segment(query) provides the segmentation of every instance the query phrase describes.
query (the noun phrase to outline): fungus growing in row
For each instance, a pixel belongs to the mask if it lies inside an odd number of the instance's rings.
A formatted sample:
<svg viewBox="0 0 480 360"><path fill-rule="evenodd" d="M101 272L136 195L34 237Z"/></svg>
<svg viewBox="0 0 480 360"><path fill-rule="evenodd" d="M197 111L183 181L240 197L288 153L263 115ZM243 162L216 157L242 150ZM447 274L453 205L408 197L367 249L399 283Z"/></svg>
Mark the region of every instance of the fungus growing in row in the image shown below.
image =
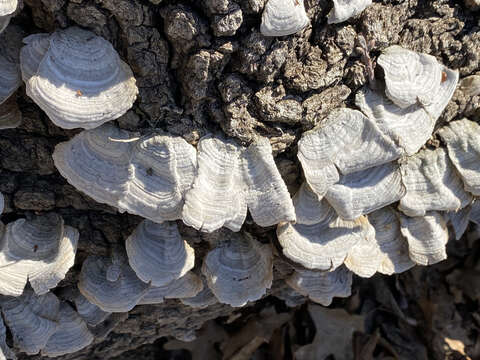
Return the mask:
<svg viewBox="0 0 480 360"><path fill-rule="evenodd" d="M96 305L105 312L127 312L134 308L149 289L150 285L140 280L128 263L126 256L122 253L118 251L114 251L113 258L90 255L83 263L81 272L79 278L78 288L82 294L87 300Z"/></svg>
<svg viewBox="0 0 480 360"><path fill-rule="evenodd" d="M193 268L195 260L194 250L187 242L182 239L175 222L166 222L159 224L145 220L140 223L132 234L127 239L125 245L130 265L140 279L145 282L151 282L152 286L157 287L164 286L180 278Z"/></svg>
<svg viewBox="0 0 480 360"><path fill-rule="evenodd" d="M319 272L303 270L296 270L290 277L286 279L286 283L301 294L308 297L312 301L319 303L324 306L329 306L331 303L334 297L348 297L351 295L352 277L352 272L342 266L331 272Z"/></svg>
<svg viewBox="0 0 480 360"><path fill-rule="evenodd" d="M81 132L72 139L56 146L53 156L55 166L70 184L99 202L108 204L117 208L122 212L127 211L159 223L164 221L180 219L186 190L191 187L196 171L196 149L180 137L164 135L153 135L143 138L135 139L133 134L117 128L110 124L106 124L98 128Z"/></svg>
<svg viewBox="0 0 480 360"><path fill-rule="evenodd" d="M198 230L209 232L215 231L223 226L233 231L239 231L246 217L248 207L254 221L262 227L271 226L284 221L295 221L295 216L293 206L288 190L275 164L270 143L266 138L259 138L247 148L238 145L232 140L227 140L211 136L206 136L199 141L198 148L198 174L190 190L186 193L183 214L184 223Z"/></svg>
<svg viewBox="0 0 480 360"><path fill-rule="evenodd" d="M228 304L234 307L239 307L244 305L249 301L254 301L259 299L266 293L266 289L271 287L273 276L273 257L272 250L269 244L263 245L259 243L248 233L234 233L225 231L225 239L222 239L207 255L204 259L202 270L203 275L205 276L209 287L218 300L222 303Z"/></svg>
<svg viewBox="0 0 480 360"><path fill-rule="evenodd" d="M58 325L56 330L49 338L45 346L41 351L42 356L55 357L75 352L80 350L92 343L94 336L89 330L86 323L68 303L62 302L59 307L58 320Z"/></svg>
<svg viewBox="0 0 480 360"><path fill-rule="evenodd" d="M0 242L0 289L0 294L14 296L21 295L28 280L36 294L45 294L62 280L69 269L73 266L79 234L77 230L69 226L64 225L63 219L57 214L51 213L46 215L33 217L32 219L20 219L7 225L3 236Z"/></svg>
<svg viewBox="0 0 480 360"><path fill-rule="evenodd" d="M27 47L37 47L33 49L27 49L22 52L22 69L26 70L22 77L26 80L26 92L56 125L67 129L78 128L92 129L110 120L117 119L132 107L138 93L133 74L129 66L123 62L111 44L107 41L89 31L83 30L77 27L71 27L64 30L58 30L49 37L49 46L44 54L43 58L39 57L46 46L45 34L37 34L35 38L30 37L26 39ZM34 64L39 64L36 70Z"/></svg>
<svg viewBox="0 0 480 360"><path fill-rule="evenodd" d="M284 36L293 34L300 31L307 26L310 22L305 10L304 4L304 0L268 0L263 11L260 32L265 36Z"/></svg>
<svg viewBox="0 0 480 360"><path fill-rule="evenodd" d="M163 303L165 299L178 299L191 298L197 295L203 288L203 284L200 277L191 272L187 272L185 275L178 279L173 281L166 285L157 287L150 287L146 293L142 297L138 303L139 305L146 304L158 304Z"/></svg>
<svg viewBox="0 0 480 360"><path fill-rule="evenodd" d="M56 332L58 325L60 303L57 297L50 292L46 294L38 296L32 291L28 289L19 297L8 297L2 298L0 303L3 315L6 323L13 336L13 340L16 347L30 355L36 354L45 347L50 337Z"/></svg>
<svg viewBox="0 0 480 360"><path fill-rule="evenodd" d="M372 0L333 0L333 8L328 15L328 24L334 24L343 22L359 14L366 8L372 4Z"/></svg>
<svg viewBox="0 0 480 360"><path fill-rule="evenodd" d="M408 155L413 155L422 147L431 136L438 118L452 97L458 81L458 72L448 69L436 61L433 57L403 49L397 46L387 48L379 58L379 64L383 67L385 74L390 74L389 81L385 83L387 98L384 94L364 88L356 94L356 104L370 119L376 123L381 132L387 136ZM419 72L424 81L417 81L415 70ZM425 55L428 61L426 65L421 62ZM417 101L417 95L423 100ZM427 79L428 73L432 78Z"/></svg>

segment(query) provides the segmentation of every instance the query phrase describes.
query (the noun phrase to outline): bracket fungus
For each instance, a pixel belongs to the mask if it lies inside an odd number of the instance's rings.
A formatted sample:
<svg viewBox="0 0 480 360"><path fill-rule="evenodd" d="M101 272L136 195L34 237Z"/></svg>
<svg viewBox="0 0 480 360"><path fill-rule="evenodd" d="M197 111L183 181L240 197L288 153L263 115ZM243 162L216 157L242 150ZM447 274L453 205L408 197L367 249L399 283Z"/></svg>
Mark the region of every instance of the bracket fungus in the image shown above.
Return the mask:
<svg viewBox="0 0 480 360"><path fill-rule="evenodd" d="M74 262L79 234L77 230L69 226L64 225L63 219L57 214L52 213L42 216L37 216L31 219L20 219L7 225L3 236L0 242L0 294L15 296L21 295L28 280L37 295L44 294L57 285L63 278Z"/></svg>
<svg viewBox="0 0 480 360"><path fill-rule="evenodd" d="M23 46L20 52L20 64L22 79L25 83L36 74L40 64L43 58L48 50L50 46L50 35L45 33L40 33L34 34L28 36L23 39L23 43L27 46Z"/></svg>
<svg viewBox="0 0 480 360"><path fill-rule="evenodd" d="M126 256L119 251L115 251L112 258L92 255L88 257L83 263L81 272L79 278L78 288L82 294L87 300L96 305L105 312L126 312L131 310L147 292L150 285L140 280L128 263Z"/></svg>
<svg viewBox="0 0 480 360"><path fill-rule="evenodd" d="M199 293L192 297L184 298L180 300L182 303L191 307L196 308L202 309L215 304L218 303L217 299L208 286L205 277L202 276L202 280L203 288Z"/></svg>
<svg viewBox="0 0 480 360"><path fill-rule="evenodd" d="M125 245L130 265L140 279L145 282L149 282L156 287L164 286L177 279L185 275L188 271L192 269L195 261L194 250L187 242L182 239L175 222L166 222L159 224L145 220L140 223L132 234L127 239Z"/></svg>
<svg viewBox="0 0 480 360"><path fill-rule="evenodd" d="M348 220L354 220L359 217L398 201L404 196L406 191L402 181L401 173L398 165L390 163L342 176L339 182L331 186L325 195L326 199L343 219Z"/></svg>
<svg viewBox="0 0 480 360"><path fill-rule="evenodd" d="M306 180L317 195L323 196L331 185L339 181L341 174L346 175L390 162L401 157L401 152L390 139L382 134L375 123L359 111L345 108L333 110L319 125L312 130L303 133L298 145L298 157L302 165Z"/></svg>
<svg viewBox="0 0 480 360"><path fill-rule="evenodd" d="M399 209L408 216L423 216L428 211L434 210L439 211L455 211L465 207L473 200L472 196L464 190L462 181L456 171L443 148L438 148L434 150L423 150L413 156L408 158L401 164L402 180L407 190L405 196L400 200Z"/></svg>
<svg viewBox="0 0 480 360"><path fill-rule="evenodd" d="M366 8L372 4L372 0L333 0L333 8L328 15L328 24L334 24L343 22L359 14Z"/></svg>
<svg viewBox="0 0 480 360"><path fill-rule="evenodd" d="M404 107L399 106L383 94L364 88L356 94L356 104L362 111L366 115L376 123L381 132L387 136L407 155L413 155L422 147L431 136L437 120L452 97L457 85L459 76L458 72L448 69L440 64L433 58L429 56L429 60L435 61L435 68L431 76L435 78L434 80L428 79L425 85L415 80L415 73L409 73L410 69L402 67L390 70L398 81L404 80L403 84L394 83L392 92L398 90L400 99L402 95L411 100L397 101L405 105L412 101L410 98L424 95L423 103L415 100L411 105ZM420 55L410 55L406 57L412 61L411 68L421 68L422 64ZM394 54L405 52L409 54L413 52L396 46ZM421 87L430 84L432 88L426 89ZM385 63L388 70L390 63ZM402 72L402 76L398 76L398 72ZM412 78L412 83L406 80ZM388 82L386 85L388 90Z"/></svg>
<svg viewBox="0 0 480 360"><path fill-rule="evenodd" d="M377 269L378 272L387 275L389 275L401 273L413 267L416 264L409 258L408 244L407 239L401 234L400 222L396 211L389 207L385 207L369 214L368 219L375 231L375 239L381 255L380 256L381 260Z"/></svg>
<svg viewBox="0 0 480 360"><path fill-rule="evenodd" d="M409 253L411 260L420 265L431 265L441 261L447 258L446 250L446 246L448 239L448 232L445 220L442 213L431 211L420 217L409 217L402 215L400 216L401 228L402 233L408 241Z"/></svg>
<svg viewBox="0 0 480 360"><path fill-rule="evenodd" d="M50 337L56 332L58 325L60 303L57 297L50 292L46 294L38 296L32 291L28 289L19 297L6 297L1 300L1 307L5 321L13 336L13 340L16 347L30 355L36 354L45 347Z"/></svg>
<svg viewBox="0 0 480 360"><path fill-rule="evenodd" d="M111 313L110 312L106 312L102 310L96 305L87 300L82 294L78 291L74 299L75 306L78 313L85 321L88 325L94 327L101 323L109 317Z"/></svg>
<svg viewBox="0 0 480 360"><path fill-rule="evenodd" d="M58 30L49 37L49 46L35 72L32 66L39 59L31 59L32 55L40 53L38 48L24 51L21 61L27 63L23 68L28 69L24 76L27 80L26 85L26 92L56 125L67 129L78 128L92 129L110 120L117 119L132 107L138 93L135 79L129 66L123 62L111 44L107 41L89 31L83 30L77 27L71 27L64 30ZM27 46L38 46L43 49L43 40L38 36L41 46L35 41L27 41Z"/></svg>
<svg viewBox="0 0 480 360"><path fill-rule="evenodd" d="M198 174L194 181L191 189L186 193L183 214L184 223L198 230L209 232L215 231L223 226L233 231L239 231L246 217L248 207L254 221L259 225L264 227L271 226L284 221L294 221L295 217L293 205L287 188L275 164L270 143L266 138L259 138L247 148L238 145L232 140L226 140L207 135L201 139L198 145Z"/></svg>
<svg viewBox="0 0 480 360"><path fill-rule="evenodd" d="M94 339L93 335L89 330L85 322L70 305L65 302L62 302L59 307L58 320L58 325L56 330L48 340L45 346L41 351L42 356L54 357L78 351L89 345Z"/></svg>
<svg viewBox="0 0 480 360"><path fill-rule="evenodd" d="M202 268L202 272L206 279L209 287L218 300L222 303L228 304L234 307L240 307L244 305L249 301L254 301L259 299L266 293L266 289L271 287L273 276L273 256L270 244L261 244L254 239L250 234L244 232L240 233L234 233L225 231L225 238L218 243L214 249L210 250L204 260Z"/></svg>
<svg viewBox="0 0 480 360"><path fill-rule="evenodd" d="M331 303L334 297L347 297L351 295L352 277L352 272L342 266L331 272L319 272L303 270L296 270L290 277L286 279L286 283L299 293L307 297L311 300L325 306L329 306Z"/></svg>
<svg viewBox="0 0 480 360"><path fill-rule="evenodd" d="M277 236L284 255L291 260L307 269L329 271L333 270L342 265L350 249L364 238L373 239L374 235L373 229L364 216L353 221L343 220L328 203L325 199L319 200L305 182L295 196L295 208L298 209L297 224L287 223L279 224L277 228Z"/></svg>
<svg viewBox="0 0 480 360"><path fill-rule="evenodd" d="M385 76L385 92L387 97L398 106L402 108L406 108L412 105L419 103L424 106L427 106L434 102L437 91L442 81L442 71L435 57L427 54L419 53L394 45L385 49L379 57L377 63L383 68Z"/></svg>
<svg viewBox="0 0 480 360"><path fill-rule="evenodd" d="M0 316L0 360L12 359L16 359L15 355L11 349L10 349L6 343L6 328L2 318Z"/></svg>
<svg viewBox="0 0 480 360"><path fill-rule="evenodd" d="M262 20L260 28L260 32L265 36L284 36L293 34L300 31L306 27L310 22L304 7L304 0L267 0L262 16Z"/></svg>
<svg viewBox="0 0 480 360"><path fill-rule="evenodd" d="M120 212L127 211L159 223L164 221L180 219L186 190L191 187L196 171L196 149L180 137L164 135L153 135L137 139L131 133L117 128L110 124L105 124L98 128L81 132L69 141L57 145L53 154L54 163L61 174L69 183L95 200L118 208Z"/></svg>
<svg viewBox="0 0 480 360"><path fill-rule="evenodd" d="M480 125L467 119L461 119L463 120L453 121L446 126L440 129L438 133L441 138L446 144L449 157L463 180L465 190L476 196L480 196Z"/></svg>
<svg viewBox="0 0 480 360"><path fill-rule="evenodd" d="M157 287L153 286L149 288L147 292L142 297L138 303L139 305L146 304L160 304L166 299L181 299L195 297L203 288L203 284L200 277L191 272L188 272L180 278L173 281L166 285Z"/></svg>

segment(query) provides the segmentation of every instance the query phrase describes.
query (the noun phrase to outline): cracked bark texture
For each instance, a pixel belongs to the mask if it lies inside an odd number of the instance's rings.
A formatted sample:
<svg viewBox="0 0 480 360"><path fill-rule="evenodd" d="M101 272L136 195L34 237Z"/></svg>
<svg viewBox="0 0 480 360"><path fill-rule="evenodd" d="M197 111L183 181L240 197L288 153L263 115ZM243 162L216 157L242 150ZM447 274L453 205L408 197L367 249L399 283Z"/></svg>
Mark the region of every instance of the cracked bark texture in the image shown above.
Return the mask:
<svg viewBox="0 0 480 360"><path fill-rule="evenodd" d="M258 31L265 0L24 0L24 8L12 21L12 25L19 25L26 34L51 31L77 24L109 40L134 72L139 90L139 97L133 108L115 122L122 128L143 132L161 129L183 137L193 145L206 133L223 133L247 145L257 134L268 137L272 145L278 166L291 192L295 191L301 181L301 171L296 156L296 143L302 132L312 128L333 109L339 107L354 107L354 93L367 82L365 69L354 49L357 33L376 41L374 57L383 49L394 44L433 55L450 68L459 69L462 78L480 72L480 26L478 13L473 12L461 1L431 0L390 0L376 1L360 15L344 24L328 25L326 16L333 4L326 0L306 0L305 3L312 25L297 35L277 38L265 38ZM5 223L21 217L27 212L56 211L62 215L66 223L80 230L80 240L75 266L55 291L61 296L62 289L75 284L83 261L90 254L108 254L111 247L124 241L141 219L133 215L119 214L112 208L99 204L74 189L56 172L51 155L56 144L73 136L78 130L68 131L55 127L20 89L16 95L25 120L18 129L0 131L0 190L6 197ZM77 353L59 357L63 359L109 359L166 335L187 339L207 320L230 314L236 309L220 304L201 310L191 309L174 299L157 306L138 306L128 314L115 314L98 328L94 344ZM480 120L480 95L472 97L459 87L438 124L467 116L472 120ZM207 246L200 233L179 224L182 234L195 249L198 269ZM274 240L274 228L264 229L248 223L246 228L265 243ZM278 266L273 292L284 287L285 266ZM20 355L19 358L40 358Z"/></svg>

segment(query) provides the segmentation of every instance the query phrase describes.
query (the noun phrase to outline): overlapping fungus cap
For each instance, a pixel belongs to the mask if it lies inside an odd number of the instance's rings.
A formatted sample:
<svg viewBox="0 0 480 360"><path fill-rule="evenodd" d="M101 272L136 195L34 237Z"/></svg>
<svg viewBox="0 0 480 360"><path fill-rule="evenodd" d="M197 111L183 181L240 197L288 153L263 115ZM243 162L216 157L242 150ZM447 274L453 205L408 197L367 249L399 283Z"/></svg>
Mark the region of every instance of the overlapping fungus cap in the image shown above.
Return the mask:
<svg viewBox="0 0 480 360"><path fill-rule="evenodd" d="M44 33L39 33L37 34L33 34L28 36L23 39L23 43L27 46L23 46L20 53L20 66L22 75L22 79L25 83L36 74L40 64L50 46L50 34Z"/></svg>
<svg viewBox="0 0 480 360"><path fill-rule="evenodd" d="M467 206L473 200L472 196L465 191L462 181L453 165L449 159L446 151L442 148L438 148L434 150L423 150L413 156L408 158L401 164L402 180L406 187L406 195L400 200L399 209L408 216L423 216L428 211L456 211Z"/></svg>
<svg viewBox="0 0 480 360"><path fill-rule="evenodd" d="M342 176L338 182L330 187L324 196L341 217L346 220L354 220L364 215L393 203L399 200L404 196L406 191L402 181L401 173L398 165L394 163L390 163Z"/></svg>
<svg viewBox="0 0 480 360"><path fill-rule="evenodd" d="M198 276L192 272L187 272L185 275L178 279L173 281L166 285L157 287L151 286L138 303L139 305L146 304L160 304L166 299L181 299L195 297L203 288L203 284L199 276Z"/></svg>
<svg viewBox="0 0 480 360"><path fill-rule="evenodd" d="M303 133L298 145L298 157L302 165L306 180L314 192L319 196L323 196L331 185L339 181L341 174L346 175L387 163L399 158L402 154L401 149L397 147L391 139L383 134L375 123L359 111L345 108L333 110L318 126L311 130Z"/></svg>
<svg viewBox="0 0 480 360"><path fill-rule="evenodd" d="M184 223L198 230L209 232L215 231L223 226L233 231L239 231L246 217L248 207L254 221L259 225L264 227L274 225L283 221L295 221L295 216L293 206L288 190L275 164L270 143L266 138L258 138L248 147L240 146L234 141L208 135L200 140L198 147L198 173L190 190L186 193L185 204L182 215Z"/></svg>
<svg viewBox="0 0 480 360"><path fill-rule="evenodd" d="M93 341L94 337L92 333L89 330L86 323L69 304L63 301L60 305L58 317L58 325L56 330L48 340L44 348L42 349L41 354L45 356L52 357L60 356L78 351L89 345Z"/></svg>
<svg viewBox="0 0 480 360"><path fill-rule="evenodd" d="M441 261L447 258L446 249L446 245L448 241L448 232L446 222L442 213L433 211L427 212L425 216L417 217L409 217L402 215L400 216L401 228L401 232L408 242L409 256L411 260L420 265L431 265Z"/></svg>
<svg viewBox="0 0 480 360"><path fill-rule="evenodd" d="M451 122L446 126L440 129L438 133L442 140L446 143L449 157L463 181L465 190L476 196L480 196L480 125L467 119L460 120Z"/></svg>
<svg viewBox="0 0 480 360"><path fill-rule="evenodd" d="M417 53L395 46L386 49L379 59L379 63L383 68L386 74L385 78L386 96L378 91L372 91L364 88L356 94L356 104L370 119L374 120L383 134L387 136L408 155L413 155L420 149L431 136L438 118L452 97L457 85L459 75L457 71L453 71L438 63L436 59L429 55Z"/></svg>
<svg viewBox="0 0 480 360"><path fill-rule="evenodd" d="M282 36L294 34L307 26L310 22L306 13L303 0L268 0L265 6L262 16L262 20L260 28L260 32L265 36Z"/></svg>
<svg viewBox="0 0 480 360"><path fill-rule="evenodd" d="M379 265L376 271L383 274L390 275L403 272L409 269L415 265L410 258L409 255L407 239L402 234L400 228L400 223L397 212L390 207L385 207L369 214L368 219L375 231L375 240L380 252L380 258Z"/></svg>
<svg viewBox="0 0 480 360"><path fill-rule="evenodd" d="M324 306L329 306L331 303L334 297L347 297L351 295L352 277L352 272L342 266L331 272L319 272L303 270L296 270L293 275L286 279L286 283L301 294L308 297L312 301L319 303Z"/></svg>
<svg viewBox="0 0 480 360"><path fill-rule="evenodd" d="M336 23L340 23L345 21L359 14L366 8L372 4L372 0L333 0L333 8L328 15L328 24Z"/></svg>
<svg viewBox="0 0 480 360"><path fill-rule="evenodd" d="M0 243L0 266L2 270L0 274L0 293L4 295L17 296L21 295L28 280L34 291L38 294L43 294L55 287L63 278L74 262L79 234L77 230L64 224L63 219L57 214L51 213L43 216L36 216L30 219L20 219L7 225Z"/></svg>
<svg viewBox="0 0 480 360"><path fill-rule="evenodd" d="M374 230L365 217L361 217L353 221L343 220L328 203L325 199L320 200L305 182L294 197L295 206L297 213L297 224L287 223L279 224L277 228L277 237L283 253L286 257L308 269L331 271L342 265L349 252L358 243L363 239L368 239L369 242L374 241Z"/></svg>
<svg viewBox="0 0 480 360"><path fill-rule="evenodd" d="M140 280L128 263L128 260L124 254L119 251L115 251L112 257L104 257L91 255L83 262L82 269L79 278L78 288L88 301L96 305L105 312L125 312L129 311L136 306L139 301L147 291L150 285Z"/></svg>
<svg viewBox="0 0 480 360"><path fill-rule="evenodd" d="M130 265L140 279L147 283L150 282L154 287L164 286L185 275L188 271L192 269L195 261L194 250L187 242L182 239L175 222L166 222L159 224L145 220L140 223L132 234L127 239L125 245Z"/></svg>
<svg viewBox="0 0 480 360"><path fill-rule="evenodd" d="M97 128L81 132L72 139L56 146L53 156L55 166L71 185L99 202L108 204L124 211L142 216L158 223L181 218L185 192L190 188L196 173L196 149L180 137L161 135L155 135L144 138L135 139L133 134L117 128L109 123Z"/></svg>
<svg viewBox="0 0 480 360"><path fill-rule="evenodd" d="M223 303L236 307L244 306L248 301L254 301L259 299L266 293L266 289L271 287L273 276L273 256L271 248L268 244L262 245L247 233L235 233L225 230L224 234L225 238L218 243L215 248L210 251L204 259L202 270L203 275L205 276L209 287L218 300Z"/></svg>
<svg viewBox="0 0 480 360"><path fill-rule="evenodd" d="M138 93L133 74L129 66L120 59L116 51L109 42L89 31L83 30L77 27L71 27L64 30L58 30L49 37L50 45L39 65L35 75L28 79L26 86L27 93L55 124L66 129L79 128L91 129L111 120L117 119L132 107ZM25 55L21 60L31 62ZM33 46L33 42L25 46ZM37 51L29 51L33 54Z"/></svg>
<svg viewBox="0 0 480 360"><path fill-rule="evenodd" d="M111 313L110 312L106 312L102 310L96 305L87 300L78 290L73 300L74 300L75 305L77 312L85 321L88 325L93 327L101 323L109 317Z"/></svg>
<svg viewBox="0 0 480 360"><path fill-rule="evenodd" d="M25 352L29 355L36 354L45 347L49 339L57 330L58 326L60 303L57 297L50 292L43 295L36 295L32 290L28 289L19 297L5 297L1 299L1 308L6 323L13 336L13 340L16 347L21 351Z"/></svg>

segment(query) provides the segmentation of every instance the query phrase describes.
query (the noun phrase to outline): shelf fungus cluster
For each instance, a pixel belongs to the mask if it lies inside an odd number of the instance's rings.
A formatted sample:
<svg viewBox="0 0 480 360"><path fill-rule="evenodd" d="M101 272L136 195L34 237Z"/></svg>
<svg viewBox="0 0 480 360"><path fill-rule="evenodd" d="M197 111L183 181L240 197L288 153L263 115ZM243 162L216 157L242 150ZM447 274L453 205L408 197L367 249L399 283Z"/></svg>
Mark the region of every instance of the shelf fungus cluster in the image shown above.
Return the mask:
<svg viewBox="0 0 480 360"><path fill-rule="evenodd" d="M224 226L234 231L239 231L246 218L248 208L255 222L261 226L271 226L284 221L295 221L293 206L286 186L275 164L268 139L260 138L248 147L242 147L234 142L211 136L200 139L197 150L181 138L167 135L155 135L139 138L108 123L98 128L82 132L69 141L57 145L53 156L56 167L71 184L97 201L108 204L124 211L139 215L158 223L179 219L198 230L211 232Z"/></svg>
<svg viewBox="0 0 480 360"><path fill-rule="evenodd" d="M64 30L59 30L51 34L35 34L24 39L25 45L21 52L20 62L22 71L22 77L26 85L26 92L56 125L67 129L78 128L91 129L111 120L117 119L132 107L138 93L135 79L129 66L123 62L111 44L101 37L97 36L91 32L75 27L71 27Z"/></svg>
<svg viewBox="0 0 480 360"><path fill-rule="evenodd" d="M442 66L435 58L393 46L385 50L378 60L385 73L384 92L363 89L357 94L356 102L362 112L351 109L336 109L314 129L303 134L298 146L298 157L302 165L306 181L293 198L296 214L296 223L282 223L277 226L278 245L283 254L299 267L287 282L297 291L322 304L329 304L332 296L348 296L348 281L339 279L338 272L352 272L363 277L370 277L376 273L391 274L402 272L416 265L431 265L446 258L446 244L449 238L448 225L452 227L457 239L461 237L470 220L475 222L480 184L480 125L467 119L452 121L437 132L442 146L421 149L432 135L437 120L453 94L458 80L458 73Z"/></svg>
<svg viewBox="0 0 480 360"><path fill-rule="evenodd" d="M6 324L12 334L15 347L29 355L40 353L44 356L53 357L75 352L87 346L92 342L94 337L88 328L86 323L68 303L61 301L51 292L42 295L38 295L28 288L20 297L3 297L0 301L3 316Z"/></svg>

